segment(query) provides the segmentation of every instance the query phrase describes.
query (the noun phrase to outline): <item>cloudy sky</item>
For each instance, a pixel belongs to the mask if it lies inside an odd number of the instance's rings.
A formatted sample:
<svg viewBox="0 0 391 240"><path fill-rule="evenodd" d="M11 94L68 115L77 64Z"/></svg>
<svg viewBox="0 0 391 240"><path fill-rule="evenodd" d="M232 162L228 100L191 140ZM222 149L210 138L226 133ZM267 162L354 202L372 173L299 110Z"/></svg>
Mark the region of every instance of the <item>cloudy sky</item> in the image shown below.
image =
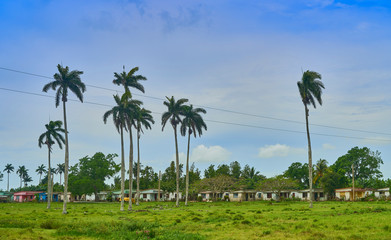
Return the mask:
<svg viewBox="0 0 391 240"><path fill-rule="evenodd" d="M310 110L310 124L314 161L324 158L331 164L353 147L358 146L380 151L384 162L381 168L385 178L391 177L391 131L390 126L391 108L391 43L391 3L387 1L359 0L319 0L195 1L154 1L144 0L124 1L57 1L42 0L38 1L0 1L0 110L0 166L2 171L8 162L17 167L25 164L36 185L39 179L34 170L41 164L47 164L47 149L39 149L37 139L45 129L44 125L50 120L63 120L62 108L55 108L54 92L42 93L42 88L57 70L57 64L83 71L82 80L87 86L84 103L69 101L67 106L70 144L70 164L74 164L82 157L100 151L104 153L120 153L120 137L110 120L105 126L101 116L114 105L113 94L122 94L122 88L112 84L113 72L121 72L124 64L127 71L136 66L140 68L139 73L149 78L144 83L146 94L134 91L134 97L143 101L146 108L151 110L156 121L151 131L146 131L141 140L141 164L152 166L156 171L165 169L174 158L174 141L172 128L161 129L161 114L166 110L163 101L165 97L188 98L191 104L207 109L205 118L209 130L200 138L191 140L191 159L202 171L210 164L216 165L238 161L242 166L249 164L268 177L282 173L293 162L307 162L307 141L305 133L304 110L296 85L305 69L319 72L326 88L323 95L323 105ZM56 149L53 153L52 165L64 162L64 152ZM186 152L186 139L181 137L179 144L182 163ZM19 180L15 172L11 174L11 187L19 187ZM0 188L6 189L6 174Z"/></svg>

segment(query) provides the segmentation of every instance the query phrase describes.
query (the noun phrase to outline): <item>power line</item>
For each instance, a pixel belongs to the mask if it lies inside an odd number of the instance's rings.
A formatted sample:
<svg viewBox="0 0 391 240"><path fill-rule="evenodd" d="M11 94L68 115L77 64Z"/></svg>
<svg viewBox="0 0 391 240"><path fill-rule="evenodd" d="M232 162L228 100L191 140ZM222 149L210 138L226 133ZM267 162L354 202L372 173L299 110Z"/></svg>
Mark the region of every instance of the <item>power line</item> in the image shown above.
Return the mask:
<svg viewBox="0 0 391 240"><path fill-rule="evenodd" d="M240 115L260 118L279 121L292 123L299 124L305 124L304 122L285 119L267 116L236 111L232 110L213 107L194 104L196 106L217 111L236 114ZM379 132L362 130L349 128L338 127L311 123L310 126L315 126L334 129L365 133L375 134L382 135L387 135L391 136L391 133ZM52 77L27 72L8 68L0 67L1 70L4 70L23 74L50 79L55 79ZM116 92L123 92L113 89L94 85L88 84L84 84L88 87L104 90ZM134 93L131 95L162 101L166 100L163 98L145 95Z"/></svg>
<svg viewBox="0 0 391 240"><path fill-rule="evenodd" d="M286 129L274 128L246 124L229 122L214 120L207 119L204 121L222 124L238 126L245 127L262 129L269 130L294 133L306 134L306 132ZM313 132L310 134L315 135L332 137L343 138L352 139L365 140L376 141L391 142L391 139L376 139L360 137L345 136L339 135L326 134ZM55 96L48 95L18 90L0 87L0 91L1 90L17 93L22 94L32 95L35 96L51 98L55 99ZM113 107L114 105L103 104L94 102L87 101L83 101L83 103L100 106L109 107ZM68 98L69 101L76 102L80 102L80 101L76 99L72 99ZM157 115L161 115L163 113L156 112L152 112L152 113Z"/></svg>

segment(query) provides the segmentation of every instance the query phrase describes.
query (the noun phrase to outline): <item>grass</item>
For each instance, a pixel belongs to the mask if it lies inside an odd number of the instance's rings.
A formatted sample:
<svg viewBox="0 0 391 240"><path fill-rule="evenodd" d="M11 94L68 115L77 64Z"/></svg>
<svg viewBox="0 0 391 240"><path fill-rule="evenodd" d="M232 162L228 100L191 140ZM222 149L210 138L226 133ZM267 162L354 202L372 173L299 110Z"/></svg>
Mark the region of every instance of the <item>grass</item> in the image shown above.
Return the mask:
<svg viewBox="0 0 391 240"><path fill-rule="evenodd" d="M313 208L309 210L307 202L287 202L275 203L261 201L236 203L230 202L200 203L192 203L186 208L182 202L181 207L176 208L174 203L142 203L138 206L134 206L134 212L119 211L120 203L68 203L68 215L62 215L62 203L52 203L52 208L48 210L45 203L0 203L0 239L168 239L285 239L391 239L391 202L325 202L315 203Z"/></svg>

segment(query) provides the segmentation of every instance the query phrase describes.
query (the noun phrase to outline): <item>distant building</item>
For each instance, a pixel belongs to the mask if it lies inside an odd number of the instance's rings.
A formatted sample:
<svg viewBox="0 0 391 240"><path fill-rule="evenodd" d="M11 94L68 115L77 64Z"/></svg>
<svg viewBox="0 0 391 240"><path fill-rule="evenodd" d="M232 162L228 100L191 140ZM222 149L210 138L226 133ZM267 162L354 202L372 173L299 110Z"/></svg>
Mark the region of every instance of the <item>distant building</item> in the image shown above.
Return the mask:
<svg viewBox="0 0 391 240"><path fill-rule="evenodd" d="M36 195L40 195L38 194L43 192L41 191L22 191L20 192L15 192L13 196L13 201L18 202L26 202L33 201L36 197Z"/></svg>

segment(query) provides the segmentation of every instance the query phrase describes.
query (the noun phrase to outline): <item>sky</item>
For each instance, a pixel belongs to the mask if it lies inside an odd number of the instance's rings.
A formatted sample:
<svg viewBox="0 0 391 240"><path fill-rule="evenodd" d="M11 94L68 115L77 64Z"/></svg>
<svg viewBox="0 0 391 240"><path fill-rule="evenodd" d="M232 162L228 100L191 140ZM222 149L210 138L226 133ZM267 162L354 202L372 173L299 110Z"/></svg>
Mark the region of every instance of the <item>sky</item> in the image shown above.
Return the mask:
<svg viewBox="0 0 391 240"><path fill-rule="evenodd" d="M103 123L103 114L114 105L113 95L122 93L122 88L113 84L114 73L139 67L138 73L149 79L144 82L145 94L133 89L133 97L144 102L144 107L152 111L156 123L142 135L140 142L141 164L151 166L156 171L164 171L175 158L173 129L168 125L162 132L161 114L167 110L163 103L166 96L189 99L189 103L208 110L204 118L208 127L201 137L191 139L190 159L202 172L211 164L217 165L238 161L243 167L247 164L256 168L261 174L270 177L281 174L294 162L308 163L304 109L296 85L305 70L320 72L325 88L322 96L323 105L310 109L309 118L314 163L321 158L332 164L354 146L368 147L373 151L379 151L384 162L381 169L385 178L391 178L391 99L390 95L391 85L391 5L390 1L360 0L356 1L312 0L237 1L233 0L197 1L102 0L80 1L20 0L22 1L0 1L0 171L10 162L16 169L10 176L10 187L19 187L19 179L15 172L19 166L25 165L33 179L32 184L37 185L39 177L35 171L40 164L47 165L47 148L38 148L38 138L50 120L63 120L62 107L55 108L54 91L42 92L43 87L57 71L57 63L82 72L81 79L87 86L83 102L67 101L67 117L69 133L70 165L76 164L80 158L99 152L120 154L120 137L112 122ZM64 162L64 151L55 146L52 157L52 167ZM187 138L179 137L180 162L185 163ZM5 172L0 188L6 190L7 176ZM125 137L125 159L128 159L128 137ZM77 99L71 93L69 99Z"/></svg>

